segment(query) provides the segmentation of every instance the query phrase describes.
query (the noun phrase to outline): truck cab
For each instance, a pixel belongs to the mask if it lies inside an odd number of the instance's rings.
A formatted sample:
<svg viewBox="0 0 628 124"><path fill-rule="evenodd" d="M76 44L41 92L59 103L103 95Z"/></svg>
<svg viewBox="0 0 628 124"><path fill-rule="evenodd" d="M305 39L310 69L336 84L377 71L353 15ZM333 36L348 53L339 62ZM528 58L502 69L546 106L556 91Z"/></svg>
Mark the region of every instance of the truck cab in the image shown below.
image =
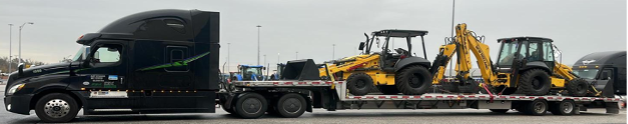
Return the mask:
<svg viewBox="0 0 628 124"><path fill-rule="evenodd" d="M91 33L81 36L76 42L84 46L77 53L72 62L52 64L34 67L27 69L22 66L18 67L18 71L10 74L8 81L4 102L8 111L15 113L28 115L30 110L34 110L39 118L46 122L66 122L74 118L80 109L84 109L84 115L122 113L214 112L215 94L219 87L218 69L219 47L219 13L195 10L155 10L135 14L121 18L111 23L96 33Z"/></svg>
<svg viewBox="0 0 628 124"><path fill-rule="evenodd" d="M609 90L611 86L613 91L606 91L607 94L603 94L604 96L621 95L626 96L626 51L607 51L605 52L598 52L589 54L581 58L574 63L573 67L574 73L583 78L584 78L594 86L595 86L596 90L601 91L605 93L604 89ZM605 88L607 84L610 86L609 88Z"/></svg>

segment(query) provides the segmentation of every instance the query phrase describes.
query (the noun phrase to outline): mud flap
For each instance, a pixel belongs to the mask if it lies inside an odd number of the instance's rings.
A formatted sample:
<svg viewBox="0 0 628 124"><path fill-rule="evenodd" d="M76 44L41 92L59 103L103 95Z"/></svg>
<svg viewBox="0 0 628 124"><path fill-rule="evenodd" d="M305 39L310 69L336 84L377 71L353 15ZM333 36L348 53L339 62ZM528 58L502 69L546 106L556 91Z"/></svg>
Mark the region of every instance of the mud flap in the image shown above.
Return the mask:
<svg viewBox="0 0 628 124"><path fill-rule="evenodd" d="M606 113L613 114L618 114L619 112L619 104L615 102L607 102L606 104L605 102Z"/></svg>

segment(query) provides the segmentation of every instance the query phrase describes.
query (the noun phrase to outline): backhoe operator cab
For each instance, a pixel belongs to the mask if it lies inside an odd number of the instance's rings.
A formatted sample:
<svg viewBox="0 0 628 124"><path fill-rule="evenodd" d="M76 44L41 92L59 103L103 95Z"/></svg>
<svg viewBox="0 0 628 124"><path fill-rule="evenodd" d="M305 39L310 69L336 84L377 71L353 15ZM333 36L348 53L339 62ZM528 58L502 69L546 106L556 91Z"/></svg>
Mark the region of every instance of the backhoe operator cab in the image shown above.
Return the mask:
<svg viewBox="0 0 628 124"><path fill-rule="evenodd" d="M506 81L500 81L506 83L507 87L513 87L517 86L517 82L530 82L531 86L518 87L519 90L533 94L545 95L552 87L556 87L551 78L552 72L555 65L554 51L551 39L538 37L515 37L511 38L498 39L498 43L501 43L501 47L496 65L497 71L507 75L498 75L498 79L503 79L508 76L512 80ZM526 76L531 76L530 81L526 78L521 78L521 81L519 76L523 77ZM504 91L507 92L513 92L516 90L514 89Z"/></svg>
<svg viewBox="0 0 628 124"><path fill-rule="evenodd" d="M383 37L385 40L381 46L382 52L374 52L374 54L379 54L380 56L379 65L381 69L386 72L393 72L397 71L402 68L407 64L414 62L420 62L429 65L429 62L425 59L427 56L425 49L424 36L427 35L428 31L414 30L395 30L384 30L372 32L372 37L370 38L365 34L367 38L366 42L361 42L360 45L359 50L363 50L363 54L371 54L373 43L377 43L377 47L380 47L380 37ZM420 36L421 38L424 56L424 58L416 57L412 55L412 47L411 38L415 37ZM400 48L394 49L394 52L391 51L391 38L405 38L407 46L407 50Z"/></svg>

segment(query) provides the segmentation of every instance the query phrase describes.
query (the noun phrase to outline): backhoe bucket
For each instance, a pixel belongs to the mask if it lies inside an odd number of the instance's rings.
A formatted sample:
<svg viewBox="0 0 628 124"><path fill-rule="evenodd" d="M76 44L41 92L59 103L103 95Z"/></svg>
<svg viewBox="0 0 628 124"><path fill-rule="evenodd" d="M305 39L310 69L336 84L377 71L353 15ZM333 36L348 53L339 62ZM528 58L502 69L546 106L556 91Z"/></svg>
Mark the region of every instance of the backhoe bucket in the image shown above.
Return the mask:
<svg viewBox="0 0 628 124"><path fill-rule="evenodd" d="M296 60L288 61L285 66L282 72L281 73L281 78L279 79L288 80L320 80L318 67L316 65L312 59L305 59L303 60Z"/></svg>

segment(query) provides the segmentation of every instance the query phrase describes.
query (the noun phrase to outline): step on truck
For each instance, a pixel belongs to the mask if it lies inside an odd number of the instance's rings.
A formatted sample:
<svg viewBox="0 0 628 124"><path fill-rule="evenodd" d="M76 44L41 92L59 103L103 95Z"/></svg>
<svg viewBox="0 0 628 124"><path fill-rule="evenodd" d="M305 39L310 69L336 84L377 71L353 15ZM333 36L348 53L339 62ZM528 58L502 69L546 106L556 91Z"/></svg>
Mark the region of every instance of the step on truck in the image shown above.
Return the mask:
<svg viewBox="0 0 628 124"><path fill-rule="evenodd" d="M77 53L72 62L52 64L24 69L23 65L18 66L18 71L10 74L5 92L4 103L6 110L13 113L28 115L32 109L43 122L68 122L75 118L81 108L84 115L117 114L188 113L215 113L216 106L243 118L260 118L266 113L279 115L283 117L298 117L304 113L320 108L332 111L346 109L428 109L459 109L466 108L489 109L495 112L505 112L512 108L522 112L535 115L542 115L548 110L555 114L571 115L587 108L604 107L608 113L618 113L620 98L549 96L538 96L478 94L471 95L430 93L419 95L366 95L358 96L349 94L345 81L325 80L320 79L319 66L309 59L288 61L283 70L279 81L238 81L230 82L233 88L226 88L225 82L220 81L219 66L219 13L195 10L155 10L135 14L118 19L97 32L83 35L76 42L84 46Z"/></svg>

